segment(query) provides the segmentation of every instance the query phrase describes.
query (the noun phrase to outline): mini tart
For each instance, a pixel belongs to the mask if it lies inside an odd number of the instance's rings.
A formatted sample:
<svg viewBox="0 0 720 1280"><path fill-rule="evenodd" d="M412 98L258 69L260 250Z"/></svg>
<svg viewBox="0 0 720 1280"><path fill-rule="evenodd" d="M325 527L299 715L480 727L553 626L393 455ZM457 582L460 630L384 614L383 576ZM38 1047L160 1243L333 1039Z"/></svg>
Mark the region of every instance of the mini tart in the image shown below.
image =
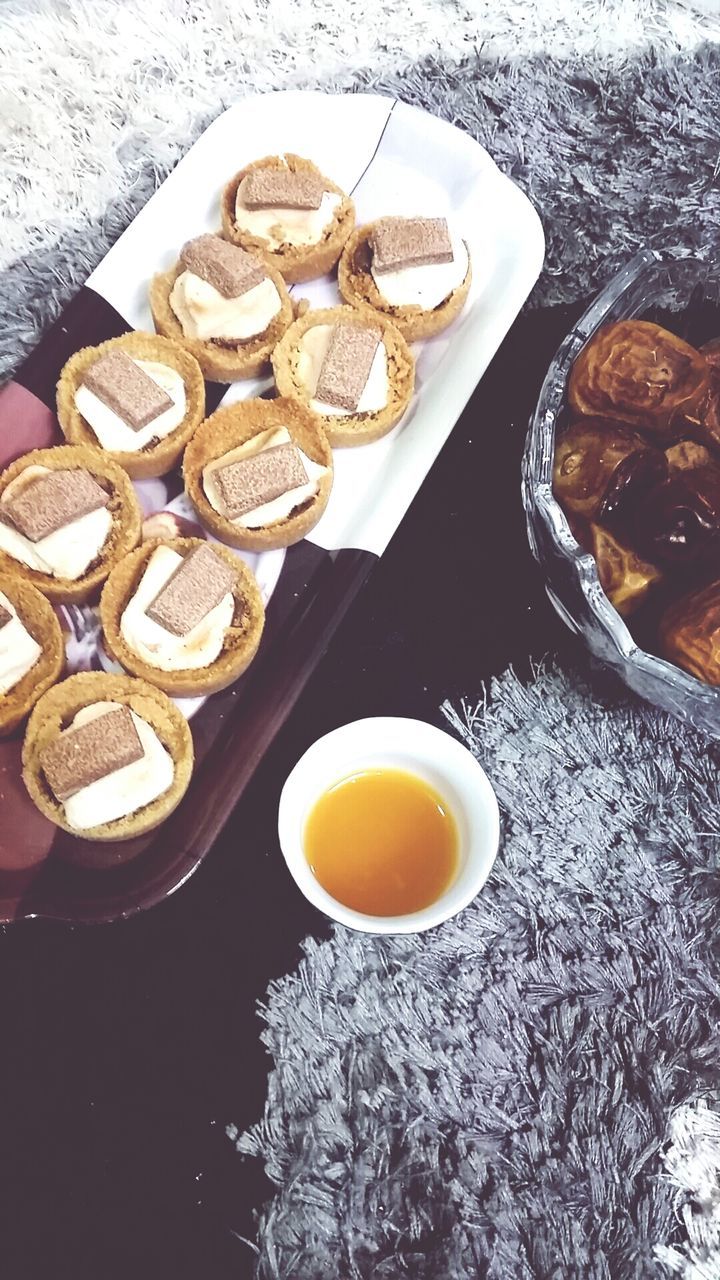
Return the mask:
<svg viewBox="0 0 720 1280"><path fill-rule="evenodd" d="M297 377L297 359L299 344L304 334L315 325L333 325L341 321L355 323L361 327L380 328L387 353L389 386L389 401L382 410L345 416L313 413L322 426L331 446L353 446L367 444L387 434L398 422L409 405L414 390L415 362L404 338L389 320L368 308L340 307L307 311L293 323L273 353L273 368L277 387L281 396L293 399L308 407L311 398Z"/></svg>
<svg viewBox="0 0 720 1280"><path fill-rule="evenodd" d="M154 322L158 333L181 345L198 363L206 379L212 381L229 382L256 376L267 371L271 353L293 320L293 307L282 276L275 266L266 261L267 276L275 285L281 298L281 309L266 329L257 336L235 343L224 340L203 340L185 336L181 325L170 304L170 295L176 280L185 269L179 262L169 271L155 275L150 283L149 300Z"/></svg>
<svg viewBox="0 0 720 1280"><path fill-rule="evenodd" d="M331 271L337 262L345 244L355 225L355 208L351 199L335 184L323 175L311 161L293 154L282 156L267 156L252 163L235 174L224 189L221 201L222 234L229 241L244 248L260 251L269 263L276 267L288 283L297 283L317 278ZM251 170L265 168L281 169L286 167L295 172L310 172L321 179L324 191L341 196L342 201L319 243L303 246L286 245L276 250L271 250L265 238L252 235L237 226L235 220L236 197L239 185Z"/></svg>
<svg viewBox="0 0 720 1280"><path fill-rule="evenodd" d="M63 445L52 448L35 450L16 460L0 476L0 493L29 466L36 465L52 470L86 469L112 495L108 508L112 518L112 528L100 554L81 577L75 580L63 579L34 570L0 550L0 572L19 576L36 586L48 599L62 603L82 603L105 581L114 563L137 545L141 536L142 515L132 484L126 472L101 449L87 445Z"/></svg>
<svg viewBox="0 0 720 1280"><path fill-rule="evenodd" d="M298 400L278 398L273 400L249 399L219 409L202 424L185 453L183 464L185 488L202 523L218 538L232 546L256 552L289 546L301 540L317 524L327 505L332 487L333 456L319 417ZM296 445L312 460L328 469L330 473L320 479L317 494L287 518L257 529L244 528L217 512L206 497L203 481L203 473L208 464L237 448L262 432L284 426Z"/></svg>
<svg viewBox="0 0 720 1280"><path fill-rule="evenodd" d="M183 380L186 397L186 413L182 422L168 435L136 452L102 450L106 455L124 468L130 476L137 479L158 477L167 473L177 464L187 443L203 418L205 410L205 385L201 369L196 359L177 342L151 333L132 331L94 347L83 348L74 354L63 368L57 386L57 415L66 440L72 444L86 444L102 449L95 434L75 405L75 394L87 369L108 352L119 348L133 358L161 363L176 370Z"/></svg>
<svg viewBox="0 0 720 1280"><path fill-rule="evenodd" d="M237 572L237 584L234 592L236 605L232 625L226 633L223 649L216 661L206 668L165 671L148 664L127 644L120 630L121 618L128 602L135 592L153 552L161 544L184 556L203 544L203 538L178 538L165 541L156 539L143 544L117 565L108 579L99 602L105 647L109 655L129 671L169 694L180 697L209 695L233 684L247 668L257 652L264 625L264 609L259 589L252 573L238 556L227 548L213 543L213 549Z"/></svg>
<svg viewBox="0 0 720 1280"><path fill-rule="evenodd" d="M462 311L468 295L472 279L472 269L469 254L467 274L464 281L442 304L429 311L416 305L394 306L385 301L379 291L370 270L371 258L370 240L376 223L368 223L354 231L344 248L338 269L338 288L344 300L355 307L369 306L392 321L407 341L414 341L431 337L445 329Z"/></svg>
<svg viewBox="0 0 720 1280"><path fill-rule="evenodd" d="M60 624L51 603L33 586L18 575L1 574L0 579L0 592L11 602L24 626L43 651L38 660L19 682L5 694L0 694L0 737L7 736L25 719L41 696L59 679L65 664L65 650Z"/></svg>
<svg viewBox="0 0 720 1280"><path fill-rule="evenodd" d="M72 676L49 690L38 702L29 720L22 751L23 779L31 798L39 810L54 824L78 838L97 841L118 841L136 837L156 827L170 815L185 794L191 778L194 757L192 737L187 721L165 694L143 681L132 677L94 672L84 672ZM75 716L84 706L101 701L111 701L127 705L153 728L159 739L174 761L174 778L171 787L155 800L131 815L96 827L77 831L66 822L64 808L57 800L47 784L40 762L44 748L71 724Z"/></svg>

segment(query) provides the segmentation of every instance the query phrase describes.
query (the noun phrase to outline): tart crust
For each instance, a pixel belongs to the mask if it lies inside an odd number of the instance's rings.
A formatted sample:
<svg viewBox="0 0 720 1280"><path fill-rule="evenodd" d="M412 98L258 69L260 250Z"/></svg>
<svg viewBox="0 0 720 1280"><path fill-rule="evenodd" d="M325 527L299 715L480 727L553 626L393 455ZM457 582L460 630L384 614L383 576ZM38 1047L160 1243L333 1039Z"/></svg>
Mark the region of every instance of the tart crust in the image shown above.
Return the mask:
<svg viewBox="0 0 720 1280"><path fill-rule="evenodd" d="M46 692L37 704L29 720L22 751L23 779L31 798L38 808L50 821L76 837L99 841L124 840L141 835L162 823L175 809L187 790L192 772L194 752L189 725L181 713L164 693L141 680L132 677L94 672L84 672L72 676ZM44 748L67 727L80 709L92 703L108 700L127 705L151 726L172 757L175 769L173 782L169 790L133 815L78 832L67 823L63 807L49 789L39 762Z"/></svg>
<svg viewBox="0 0 720 1280"><path fill-rule="evenodd" d="M267 275L275 284L281 300L281 309L266 329L259 335L237 343L211 340L207 341L185 336L181 325L170 304L170 295L177 277L185 270L179 262L169 271L155 275L150 283L149 300L154 322L158 333L175 341L195 358L206 379L212 381L229 382L252 377L267 372L271 353L293 319L293 307L282 276L275 266L266 261Z"/></svg>
<svg viewBox="0 0 720 1280"><path fill-rule="evenodd" d="M401 418L408 406L414 389L415 361L406 342L396 327L385 317L367 307L341 306L306 312L293 323L273 353L273 367L277 386L281 396L296 400L308 407L310 397L297 376L297 357L300 340L309 329L317 325L332 325L340 321L354 323L360 327L381 328L388 359L389 401L382 410L345 416L315 414L325 431L329 443L334 446L354 446L369 443L387 434Z"/></svg>
<svg viewBox="0 0 720 1280"><path fill-rule="evenodd" d="M7 736L25 719L41 696L59 679L65 665L65 651L61 627L53 607L40 591L18 575L2 574L0 578L0 591L13 605L22 623L33 638L43 649L37 661L13 688L0 697L0 737Z"/></svg>
<svg viewBox="0 0 720 1280"><path fill-rule="evenodd" d="M279 398L273 400L249 399L219 409L202 424L185 453L183 464L185 487L202 523L224 542L239 548L256 552L289 546L301 540L317 524L327 505L332 487L333 475L332 451L318 416L298 400ZM203 473L207 465L265 431L281 427L287 429L294 443L313 461L330 469L320 480L317 494L289 517L257 529L244 528L217 512L210 503L204 490Z"/></svg>
<svg viewBox="0 0 720 1280"><path fill-rule="evenodd" d="M355 225L355 208L351 199L334 183L323 175L311 161L293 154L265 156L237 172L224 188L221 200L222 233L226 239L245 248L260 251L271 264L277 268L288 283L297 283L317 278L331 271L337 262L344 246ZM342 200L321 240L315 244L300 246L288 244L276 250L271 250L265 238L253 235L239 228L235 221L235 209L238 187L246 175L254 169L287 167L294 172L311 173L321 179L324 191L342 196Z"/></svg>
<svg viewBox="0 0 720 1280"><path fill-rule="evenodd" d="M85 468L112 495L108 507L112 517L111 531L98 557L81 577L75 580L62 579L34 570L0 550L0 572L19 576L36 586L48 599L62 603L79 603L87 600L104 581L116 561L137 545L141 535L142 514L128 474L100 448L87 445L63 445L52 448L35 450L17 459L0 476L0 495L28 466L38 465L50 470Z"/></svg>
<svg viewBox="0 0 720 1280"><path fill-rule="evenodd" d="M105 647L109 655L129 671L172 696L199 696L208 695L229 686L245 671L257 652L264 625L264 609L260 592L254 577L240 557L225 547L213 543L213 548L237 574L234 622L226 633L223 649L215 662L205 668L165 671L148 664L127 644L120 630L121 617L129 600L135 592L152 553L160 545L169 546L184 557L205 542L199 538L178 538L166 541L156 539L145 543L127 556L114 568L104 588L100 603L100 611Z"/></svg>
<svg viewBox="0 0 720 1280"><path fill-rule="evenodd" d="M165 474L177 464L186 445L205 414L205 385L201 369L196 359L176 341L150 333L132 331L93 347L86 347L75 353L63 368L57 386L57 411L60 424L67 441L72 444L86 444L102 448L93 430L75 406L75 394L88 368L104 355L115 349L121 349L131 357L160 363L172 368L181 376L185 386L186 412L182 421L170 434L138 451L102 451L120 465L134 478L154 478Z"/></svg>
<svg viewBox="0 0 720 1280"><path fill-rule="evenodd" d="M459 315L465 304L472 281L472 266L468 255L468 269L463 283L439 306L431 310L426 310L416 305L392 306L382 298L370 270L371 254L369 240L377 223L371 222L355 230L346 243L338 268L338 286L343 299L353 307L369 306L392 321L407 340L412 341L428 338L442 331Z"/></svg>

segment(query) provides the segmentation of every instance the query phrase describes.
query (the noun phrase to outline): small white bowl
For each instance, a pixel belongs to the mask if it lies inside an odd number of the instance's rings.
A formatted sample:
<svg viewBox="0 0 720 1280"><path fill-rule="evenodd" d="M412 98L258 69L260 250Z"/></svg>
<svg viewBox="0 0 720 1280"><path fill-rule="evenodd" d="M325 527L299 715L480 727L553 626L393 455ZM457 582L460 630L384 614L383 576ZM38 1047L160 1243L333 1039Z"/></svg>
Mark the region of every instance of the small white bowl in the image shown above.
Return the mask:
<svg viewBox="0 0 720 1280"><path fill-rule="evenodd" d="M291 875L307 900L335 921L360 931L379 934L413 933L428 930L458 913L477 895L490 873L499 845L499 815L497 801L486 774L471 753L456 739L426 722L405 718L381 717L359 720L332 731L314 743L295 765L284 786L279 803L278 827L281 847ZM372 916L348 908L328 894L315 877L307 861L302 843L306 820L317 799L329 788L352 773L369 768L397 768L416 774L431 784L447 802L457 823L459 842L459 869L452 884L439 899L423 910L400 916Z"/></svg>

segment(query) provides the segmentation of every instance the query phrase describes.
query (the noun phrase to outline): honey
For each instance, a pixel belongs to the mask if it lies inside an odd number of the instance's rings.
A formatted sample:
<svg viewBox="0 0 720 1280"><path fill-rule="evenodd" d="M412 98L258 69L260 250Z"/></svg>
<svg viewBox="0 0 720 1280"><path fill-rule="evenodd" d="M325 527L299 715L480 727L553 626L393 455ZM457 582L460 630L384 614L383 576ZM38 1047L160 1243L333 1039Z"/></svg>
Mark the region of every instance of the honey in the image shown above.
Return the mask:
<svg viewBox="0 0 720 1280"><path fill-rule="evenodd" d="M354 910L374 916L398 916L422 910L438 900L452 883L458 867L458 834L455 820L444 799L423 778L392 767L362 770L337 782L317 800L306 821L303 844L306 858L318 882L337 901Z"/></svg>

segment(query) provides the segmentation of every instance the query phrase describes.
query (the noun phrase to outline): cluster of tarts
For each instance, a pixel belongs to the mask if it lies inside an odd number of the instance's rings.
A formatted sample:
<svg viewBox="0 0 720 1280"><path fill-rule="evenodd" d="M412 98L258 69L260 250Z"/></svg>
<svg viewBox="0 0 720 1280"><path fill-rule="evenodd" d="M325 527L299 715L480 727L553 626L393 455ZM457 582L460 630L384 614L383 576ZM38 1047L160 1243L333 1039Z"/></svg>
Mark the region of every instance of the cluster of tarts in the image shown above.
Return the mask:
<svg viewBox="0 0 720 1280"><path fill-rule="evenodd" d="M387 217L356 229L353 201L309 161L290 154L260 159L234 175L222 192L220 232L201 235L183 245L175 265L151 279L149 297L156 333L132 332L74 353L62 370L57 387L57 414L66 444L20 456L0 477L0 735L15 732L29 716L23 746L23 774L30 797L51 822L76 835L95 840L123 840L153 829L175 809L189 785L193 764L192 733L172 698L205 696L233 684L253 660L262 638L265 608L256 580L235 550L258 552L288 546L307 536L327 508L333 481L333 447L365 445L385 435L401 420L413 395L415 363L408 343L437 334L461 312L471 284L468 247L442 217ZM207 537L149 537L132 481L157 478L176 468ZM104 649L122 673L84 672L62 679L66 650L54 605L96 604ZM205 383L253 378L272 368L276 397L240 400L205 417ZM292 301L287 288L336 269L342 305L314 311Z"/></svg>

